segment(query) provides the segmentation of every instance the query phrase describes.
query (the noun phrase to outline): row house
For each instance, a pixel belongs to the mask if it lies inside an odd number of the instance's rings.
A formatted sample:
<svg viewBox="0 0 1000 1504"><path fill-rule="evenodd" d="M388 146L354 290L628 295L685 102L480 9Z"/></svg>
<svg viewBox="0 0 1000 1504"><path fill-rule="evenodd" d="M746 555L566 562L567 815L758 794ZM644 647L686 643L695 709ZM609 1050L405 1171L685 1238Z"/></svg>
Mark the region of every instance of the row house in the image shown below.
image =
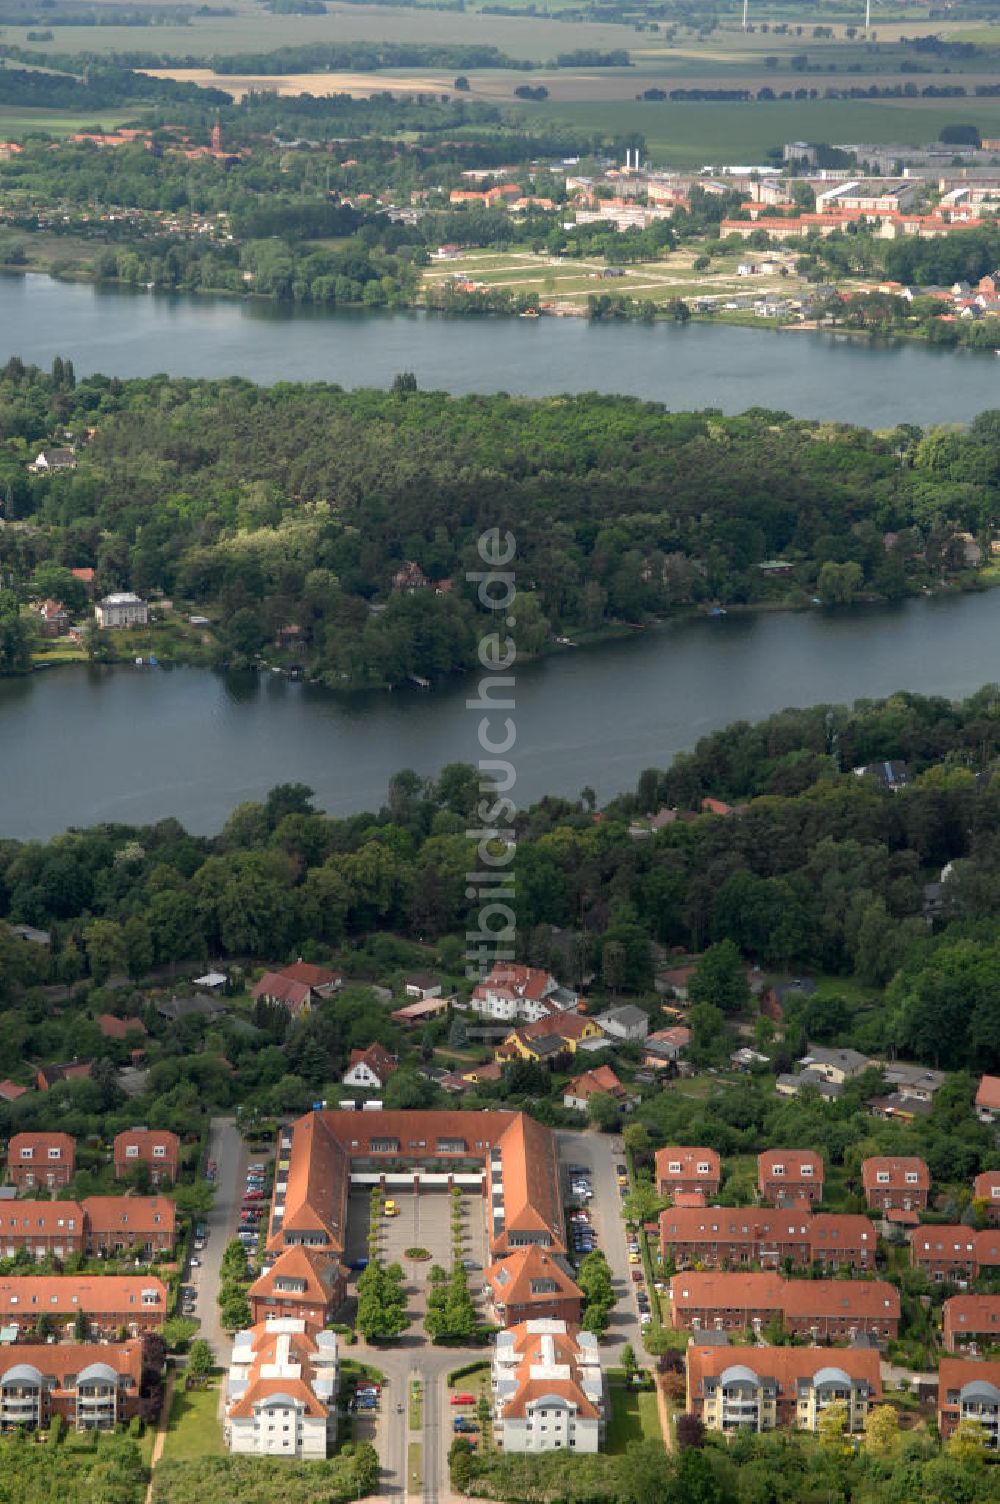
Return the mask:
<svg viewBox="0 0 1000 1504"><path fill-rule="evenodd" d="M113 1153L116 1178L120 1178L140 1164L148 1166L152 1183L159 1184L166 1181L177 1183L180 1157L180 1140L176 1134L167 1130L151 1130L144 1127L137 1127L120 1133L114 1138Z"/></svg>
<svg viewBox="0 0 1000 1504"><path fill-rule="evenodd" d="M140 1338L117 1344L19 1344L0 1348L0 1433L47 1429L57 1416L76 1431L114 1430L140 1413L143 1370L143 1344Z"/></svg>
<svg viewBox="0 0 1000 1504"><path fill-rule="evenodd" d="M845 1404L848 1432L860 1432L870 1409L882 1399L879 1354L874 1350L779 1347L717 1347L691 1346L687 1358L687 1411L698 1416L707 1429L730 1435L741 1429L763 1432L787 1427L816 1432L821 1414L830 1404Z"/></svg>
<svg viewBox="0 0 1000 1504"><path fill-rule="evenodd" d="M1000 1170L982 1172L975 1179L973 1189L973 1200L982 1204L987 1222L993 1225L1000 1225Z"/></svg>
<svg viewBox="0 0 1000 1504"><path fill-rule="evenodd" d="M964 1294L951 1297L944 1302L942 1314L942 1342L947 1351L956 1352L969 1342L986 1346L1000 1346L1000 1295L978 1295Z"/></svg>
<svg viewBox="0 0 1000 1504"><path fill-rule="evenodd" d="M912 1231L910 1241L912 1266L923 1271L931 1282L962 1282L974 1279L978 1276L980 1264L980 1239L974 1230L961 1224L922 1224Z"/></svg>
<svg viewBox="0 0 1000 1504"><path fill-rule="evenodd" d="M943 1357L938 1372L938 1425L943 1440L947 1441L962 1422L976 1422L983 1430L987 1447L996 1452L1000 1443L1000 1362L986 1362Z"/></svg>
<svg viewBox="0 0 1000 1504"><path fill-rule="evenodd" d="M805 1269L814 1263L832 1269L848 1267L857 1272L871 1272L875 1266L877 1235L871 1222L863 1216L851 1214L815 1214L808 1211L785 1211L762 1208L699 1208L671 1207L661 1214L659 1227L662 1258L672 1258L680 1269L697 1263L707 1268L747 1268L755 1264L776 1270L787 1260L792 1268Z"/></svg>
<svg viewBox="0 0 1000 1504"><path fill-rule="evenodd" d="M770 1205L803 1204L810 1205L815 1201L822 1201L824 1178L824 1164L821 1156L813 1150L774 1149L758 1154L758 1187L762 1200Z"/></svg>
<svg viewBox="0 0 1000 1504"><path fill-rule="evenodd" d="M20 1189L46 1187L53 1190L63 1188L68 1185L75 1172L75 1141L65 1133L26 1132L15 1134L9 1141L7 1155L7 1172L9 1181Z"/></svg>
<svg viewBox="0 0 1000 1504"><path fill-rule="evenodd" d="M100 1256L127 1253L148 1259L173 1251L176 1240L176 1208L173 1200L160 1196L99 1196L84 1199L83 1206L87 1252Z"/></svg>
<svg viewBox="0 0 1000 1504"><path fill-rule="evenodd" d="M299 1245L283 1250L268 1270L260 1275L247 1292L254 1327L273 1319L296 1319L302 1321L308 1330L325 1327L344 1300L346 1272L338 1257Z"/></svg>
<svg viewBox="0 0 1000 1504"><path fill-rule="evenodd" d="M86 1248L86 1232L83 1205L73 1201L25 1200L0 1201L0 1257L13 1258L23 1249L37 1259L52 1257L59 1260L84 1253Z"/></svg>
<svg viewBox="0 0 1000 1504"><path fill-rule="evenodd" d="M580 1322L584 1300L582 1291L573 1278L571 1268L563 1257L532 1244L518 1249L488 1267L484 1275L484 1291L488 1296L496 1322L501 1326L513 1326L535 1318L550 1318L575 1326Z"/></svg>
<svg viewBox="0 0 1000 1504"><path fill-rule="evenodd" d="M900 1316L900 1297L895 1287L882 1280L788 1280L772 1272L747 1273L687 1272L674 1277L671 1283L672 1325L679 1330L753 1331L757 1333L771 1321L780 1320L790 1335L810 1338L815 1342L848 1341L860 1334L872 1335L881 1343L897 1338Z"/></svg>
<svg viewBox="0 0 1000 1504"><path fill-rule="evenodd" d="M868 1208L874 1211L915 1213L926 1210L931 1182L928 1167L924 1161L916 1157L877 1156L864 1159L861 1166L862 1182Z"/></svg>
<svg viewBox="0 0 1000 1504"><path fill-rule="evenodd" d="M597 1453L605 1434L606 1409L604 1383L596 1337L557 1320L532 1319L497 1334L492 1367L492 1387L494 1399L494 1439L501 1450L508 1453L537 1453L563 1449L580 1453Z"/></svg>
<svg viewBox="0 0 1000 1504"><path fill-rule="evenodd" d="M655 1176L658 1194L672 1197L694 1195L701 1196L702 1204L714 1201L718 1195L721 1182L721 1162L719 1154L715 1150L703 1147L688 1147L670 1146L657 1150L655 1158Z"/></svg>
<svg viewBox="0 0 1000 1504"><path fill-rule="evenodd" d="M19 1337L34 1333L43 1317L57 1327L70 1327L82 1315L92 1337L114 1339L123 1328L127 1336L135 1337L161 1328L167 1315L168 1293L163 1281L151 1276L19 1276L0 1279L0 1325L15 1329Z"/></svg>
<svg viewBox="0 0 1000 1504"><path fill-rule="evenodd" d="M60 1261L81 1254L110 1254L128 1252L148 1257L173 1251L176 1238L176 1209L173 1202L159 1197L97 1197L88 1198L82 1202L22 1200L0 1202L0 1257L10 1258L25 1250L38 1260L49 1256Z"/></svg>

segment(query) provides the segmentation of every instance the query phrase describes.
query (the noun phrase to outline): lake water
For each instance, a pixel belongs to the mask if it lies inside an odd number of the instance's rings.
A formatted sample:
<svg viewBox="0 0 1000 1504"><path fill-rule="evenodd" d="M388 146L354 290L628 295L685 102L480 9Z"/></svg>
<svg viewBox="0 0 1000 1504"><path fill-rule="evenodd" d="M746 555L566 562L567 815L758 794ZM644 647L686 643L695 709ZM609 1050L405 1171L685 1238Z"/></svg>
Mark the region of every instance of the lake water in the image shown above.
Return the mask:
<svg viewBox="0 0 1000 1504"><path fill-rule="evenodd" d="M0 278L0 360L14 353L46 366L57 353L71 357L80 373L222 375L237 373L261 382L320 379L351 385L386 385L397 371L413 370L424 388L542 393L590 389L634 393L679 408L712 406L735 412L756 405L876 425L960 421L1000 401L1000 362L982 353L944 352L916 344L873 346L823 335L708 326L593 326L582 320L458 320L415 313L323 314L278 309L267 303L108 291L30 276ZM289 779L307 782L333 814L378 807L392 773L406 766L430 775L448 761L477 759L476 715L464 707L473 682L456 680L435 691L342 696L271 676L227 677L196 670L156 671L123 667L56 670L0 685L0 835L37 838L106 819L140 823L173 814L198 833L217 830L234 804ZM901 687L958 696L999 678L1000 592L879 609L698 619L583 652L569 650L518 670L516 796L523 805L549 791L574 796L588 784L604 799L631 785L644 766L663 766L700 736L739 718L756 719L784 706L882 695Z"/></svg>
<svg viewBox="0 0 1000 1504"><path fill-rule="evenodd" d="M27 839L105 820L142 823L173 814L196 833L215 832L237 801L261 797L275 782L301 780L316 790L320 807L338 814L379 807L392 772L407 766L429 776L450 760L476 761L478 714L465 708L474 680L454 680L441 690L343 696L273 676L221 676L206 671L94 667L57 669L0 684L0 834ZM516 799L523 805L547 792L574 796L589 783L603 799L632 786L643 767L664 765L706 733L739 719L756 720L782 707L884 695L902 687L959 697L1000 678L1000 591L961 597L916 600L894 607L690 620L584 651L572 650L516 670Z"/></svg>
<svg viewBox="0 0 1000 1504"><path fill-rule="evenodd" d="M985 408L1000 405L1000 364L990 352L947 351L912 342L872 344L837 335L709 325L592 324L582 319L461 319L415 312L378 313L295 310L261 301L144 293L57 282L43 276L0 276L0 360L14 353L46 367L57 353L72 358L79 373L99 371L124 377L158 373L213 377L239 374L266 384L279 380L324 380L348 386L387 386L398 371L414 371L422 387L459 393L503 391L531 395L590 390L626 393L660 401L675 410L713 406L732 413L756 406L876 426L964 421Z"/></svg>

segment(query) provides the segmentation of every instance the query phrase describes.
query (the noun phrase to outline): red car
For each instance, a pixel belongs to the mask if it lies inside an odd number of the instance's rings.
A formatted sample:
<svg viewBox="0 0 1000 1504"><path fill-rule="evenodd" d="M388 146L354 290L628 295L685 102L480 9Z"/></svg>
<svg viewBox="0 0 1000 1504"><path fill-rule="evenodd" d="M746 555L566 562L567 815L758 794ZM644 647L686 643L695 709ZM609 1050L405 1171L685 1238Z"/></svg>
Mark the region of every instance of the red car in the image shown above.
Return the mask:
<svg viewBox="0 0 1000 1504"><path fill-rule="evenodd" d="M459 1393L450 1397L450 1404L453 1406L460 1405L475 1404L475 1395L471 1393Z"/></svg>
<svg viewBox="0 0 1000 1504"><path fill-rule="evenodd" d="M631 1271L631 1278L634 1283L641 1283L643 1278L642 1270L637 1268Z"/></svg>

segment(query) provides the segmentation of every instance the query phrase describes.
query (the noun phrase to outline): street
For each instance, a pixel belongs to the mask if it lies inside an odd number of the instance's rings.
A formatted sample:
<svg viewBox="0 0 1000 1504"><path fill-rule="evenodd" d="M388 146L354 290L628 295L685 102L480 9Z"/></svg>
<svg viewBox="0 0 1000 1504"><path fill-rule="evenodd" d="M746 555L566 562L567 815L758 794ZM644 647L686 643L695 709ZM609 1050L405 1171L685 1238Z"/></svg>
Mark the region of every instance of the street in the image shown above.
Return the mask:
<svg viewBox="0 0 1000 1504"><path fill-rule="evenodd" d="M212 1207L203 1220L208 1230L206 1246L198 1256L201 1266L190 1271L187 1282L194 1285L196 1292L195 1315L202 1326L199 1335L211 1344L217 1365L228 1368L232 1340L220 1324L217 1296L221 1281L221 1261L227 1243L235 1234L242 1197L247 1154L233 1118L217 1118L211 1120L207 1158L215 1160L217 1167L216 1189Z"/></svg>
<svg viewBox="0 0 1000 1504"><path fill-rule="evenodd" d="M615 1167L625 1157L613 1147L617 1139L599 1132L557 1131L562 1165L578 1164L590 1170L593 1195L589 1208L598 1236L597 1246L604 1254L610 1267L617 1302L612 1314L605 1342L616 1349L626 1342L631 1344L638 1358L643 1350L636 1302L627 1251L627 1240ZM617 1351L605 1361L618 1362Z"/></svg>

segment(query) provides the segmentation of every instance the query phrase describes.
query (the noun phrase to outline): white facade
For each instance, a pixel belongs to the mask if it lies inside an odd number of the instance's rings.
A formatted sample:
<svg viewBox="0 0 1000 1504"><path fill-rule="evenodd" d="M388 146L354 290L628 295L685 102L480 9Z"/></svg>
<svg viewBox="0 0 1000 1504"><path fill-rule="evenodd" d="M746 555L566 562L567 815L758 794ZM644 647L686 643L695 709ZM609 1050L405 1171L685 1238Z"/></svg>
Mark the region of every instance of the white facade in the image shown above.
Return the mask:
<svg viewBox="0 0 1000 1504"><path fill-rule="evenodd" d="M95 605L95 617L100 628L128 627L148 624L149 610L147 602L133 592L119 592L105 597Z"/></svg>
<svg viewBox="0 0 1000 1504"><path fill-rule="evenodd" d="M561 1449L590 1453L598 1452L603 1439L605 1422L604 1384L596 1338L587 1332L571 1332L564 1320L535 1319L498 1334L493 1360L494 1430L498 1445L506 1452L531 1453Z"/></svg>
<svg viewBox="0 0 1000 1504"><path fill-rule="evenodd" d="M338 1369L336 1334L323 1330L310 1337L302 1319L275 1319L236 1335L228 1378L225 1434L230 1451L235 1454L321 1460L332 1454L336 1442Z"/></svg>
<svg viewBox="0 0 1000 1504"><path fill-rule="evenodd" d="M342 1083L352 1086L381 1089L384 1083L368 1063L364 1061L359 1061L346 1071L342 1078Z"/></svg>

